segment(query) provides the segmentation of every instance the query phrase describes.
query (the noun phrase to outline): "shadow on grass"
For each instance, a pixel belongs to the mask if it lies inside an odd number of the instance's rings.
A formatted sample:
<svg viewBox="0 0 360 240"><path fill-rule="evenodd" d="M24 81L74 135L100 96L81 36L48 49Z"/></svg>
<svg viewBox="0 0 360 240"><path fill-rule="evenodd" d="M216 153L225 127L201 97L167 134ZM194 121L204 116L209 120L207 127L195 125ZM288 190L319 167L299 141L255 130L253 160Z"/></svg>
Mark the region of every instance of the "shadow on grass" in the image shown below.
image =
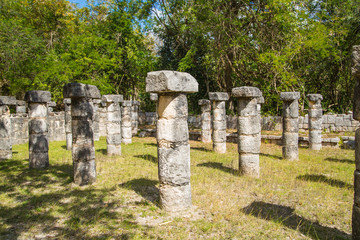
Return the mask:
<svg viewBox="0 0 360 240"><path fill-rule="evenodd" d="M331 157L327 158L326 157L325 161L336 162L342 163L355 164L355 160L348 159L344 159L330 158Z"/></svg>
<svg viewBox="0 0 360 240"><path fill-rule="evenodd" d="M153 157L155 156L148 154L144 154L146 155L134 155L134 157L146 160L154 163L158 163L158 161L157 157Z"/></svg>
<svg viewBox="0 0 360 240"><path fill-rule="evenodd" d="M282 160L283 159L282 156L273 155L273 154L260 153L260 156L263 156L272 158Z"/></svg>
<svg viewBox="0 0 360 240"><path fill-rule="evenodd" d="M157 144L155 143L144 143L145 146L152 146L157 147Z"/></svg>
<svg viewBox="0 0 360 240"><path fill-rule="evenodd" d="M104 155L107 155L107 149L97 149L96 152L98 152Z"/></svg>
<svg viewBox="0 0 360 240"><path fill-rule="evenodd" d="M67 150L67 146L66 145L63 145L60 147L64 149Z"/></svg>
<svg viewBox="0 0 360 240"><path fill-rule="evenodd" d="M326 176L319 174L304 174L306 175L301 175L296 177L296 179L301 180L315 182L325 183L331 186L342 188L345 188L352 189L354 185L346 183L340 180L330 178Z"/></svg>
<svg viewBox="0 0 360 240"><path fill-rule="evenodd" d="M224 166L223 163L215 162L207 162L205 163L197 164L197 167L204 167L216 169L220 170L224 172L232 174L237 176L239 175L238 171L229 167Z"/></svg>
<svg viewBox="0 0 360 240"><path fill-rule="evenodd" d="M212 152L212 150L207 149L203 147L191 147L192 150L194 150L206 152Z"/></svg>
<svg viewBox="0 0 360 240"><path fill-rule="evenodd" d="M140 195L145 199L153 203L154 204L159 207L159 190L156 186L157 183L158 185L158 181L144 178L140 178L138 179L134 179L119 185L120 187L133 190L138 194Z"/></svg>
<svg viewBox="0 0 360 240"><path fill-rule="evenodd" d="M51 238L56 239L84 239L105 238L128 239L132 238L132 233L123 232L117 235L113 233L115 229L133 229L138 227L133 216L123 211L119 211L119 207L122 203L118 199L109 201L109 196L113 195L117 188L107 189L97 189L93 187L79 187L71 184L73 172L71 165L67 164L52 165L47 169L40 170L28 168L28 159L23 160L14 160L6 162L0 162L0 178L5 183L0 186L1 195L0 198L1 202L0 207L0 218L3 225L0 229L0 239L9 239L36 238L47 239ZM96 225L101 221L101 227L99 231L96 230ZM114 222L118 223L114 227ZM89 229L93 230L91 234ZM35 236L32 234L35 230Z"/></svg>
<svg viewBox="0 0 360 240"><path fill-rule="evenodd" d="M295 213L294 209L289 207L260 201L254 201L248 206L242 209L245 214L250 215L266 220L272 221L276 223L279 223L291 229L298 231L307 236L314 239L350 239L350 235L349 235L344 232L334 228L323 226L316 222L307 219L300 216Z"/></svg>

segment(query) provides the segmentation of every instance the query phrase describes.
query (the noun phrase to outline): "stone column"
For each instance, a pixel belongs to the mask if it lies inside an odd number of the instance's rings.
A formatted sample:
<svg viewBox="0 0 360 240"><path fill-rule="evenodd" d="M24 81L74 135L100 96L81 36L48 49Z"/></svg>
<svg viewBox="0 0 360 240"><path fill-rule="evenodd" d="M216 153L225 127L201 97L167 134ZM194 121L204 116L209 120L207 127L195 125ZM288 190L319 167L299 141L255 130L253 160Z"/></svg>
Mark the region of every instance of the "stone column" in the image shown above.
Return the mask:
<svg viewBox="0 0 360 240"><path fill-rule="evenodd" d="M265 101L264 102L264 97L262 96L260 97L258 97L257 100L257 109L260 116L261 116L261 106Z"/></svg>
<svg viewBox="0 0 360 240"><path fill-rule="evenodd" d="M28 91L25 95L25 100L27 101L29 110L29 160L30 168L45 168L49 166L49 162L48 151L49 147L48 136L48 103L51 99L51 93L47 91Z"/></svg>
<svg viewBox="0 0 360 240"><path fill-rule="evenodd" d="M260 126L261 117L258 108L258 104L257 99L261 97L262 95L261 91L255 87L248 87L243 87L232 88L232 96L238 99L238 141L239 163L239 170L241 174L250 175L256 177L260 177L260 172L259 157L261 141L261 124Z"/></svg>
<svg viewBox="0 0 360 240"><path fill-rule="evenodd" d="M25 101L17 100L16 103L16 113L26 113L26 103Z"/></svg>
<svg viewBox="0 0 360 240"><path fill-rule="evenodd" d="M226 153L226 114L225 101L229 100L229 94L225 92L210 92L209 94L209 98L213 103L213 117L212 122L213 130L212 134L213 142L213 148L215 152L222 153Z"/></svg>
<svg viewBox="0 0 360 240"><path fill-rule="evenodd" d="M16 103L16 98L11 96L0 96L0 161L2 160L11 159L12 157L12 138L11 140L12 133L11 124L10 111L8 105L15 105Z"/></svg>
<svg viewBox="0 0 360 240"><path fill-rule="evenodd" d="M352 239L356 240L360 239L360 128L357 128L355 135L355 164L356 169L354 173L354 199L352 217ZM360 45L356 45L358 46L353 46L352 51L352 75L355 82L354 96L353 115L353 119L360 121Z"/></svg>
<svg viewBox="0 0 360 240"><path fill-rule="evenodd" d="M99 99L95 99L93 100L94 108L94 112L93 125L94 137L94 141L99 141L100 137L100 113L99 108L102 101Z"/></svg>
<svg viewBox="0 0 360 240"><path fill-rule="evenodd" d="M156 116L156 121L158 119L157 112L157 108L158 94L154 93L150 93L150 100L156 103L156 112L155 110ZM156 124L155 125L156 127Z"/></svg>
<svg viewBox="0 0 360 240"><path fill-rule="evenodd" d="M280 92L280 98L283 102L283 123L282 146L282 155L284 159L291 160L298 160L299 156L298 155L298 133L299 129L298 118L299 114L298 107L298 100L300 97L300 92Z"/></svg>
<svg viewBox="0 0 360 240"><path fill-rule="evenodd" d="M123 96L121 95L103 95L102 100L104 102L106 102L107 106L106 105L107 111L107 120L106 124L107 140L107 154L110 155L121 155L121 137L122 139L121 132L121 111L119 103L123 101Z"/></svg>
<svg viewBox="0 0 360 240"><path fill-rule="evenodd" d="M309 125L309 148L313 150L321 150L322 146L322 117L323 113L322 110L321 101L323 98L321 94L309 94L307 95L309 102L309 114L308 112L309 121L308 119Z"/></svg>
<svg viewBox="0 0 360 240"><path fill-rule="evenodd" d="M47 103L48 110L49 114L51 112L53 112L53 108L56 107L56 103L52 101L51 101Z"/></svg>
<svg viewBox="0 0 360 240"><path fill-rule="evenodd" d="M168 211L178 211L190 208L192 204L191 196L190 173L190 150L187 117L188 119L188 107L186 93L198 92L198 83L190 74L173 71L157 71L155 72L148 72L146 80L146 91L158 93L159 97L157 108L158 117L157 124L158 162L159 166L160 198L160 203L163 208Z"/></svg>
<svg viewBox="0 0 360 240"><path fill-rule="evenodd" d="M69 83L64 86L63 92L64 98L71 98L72 135L72 154L74 174L74 183L80 185L86 185L95 182L96 178L95 150L94 146L93 127L94 110L93 99L101 97L99 90L96 86L77 83Z"/></svg>
<svg viewBox="0 0 360 240"><path fill-rule="evenodd" d="M63 103L64 103L65 113L65 124L66 142L66 148L67 150L71 150L72 148L72 130L71 107L71 99L69 98L64 98Z"/></svg>
<svg viewBox="0 0 360 240"><path fill-rule="evenodd" d="M140 102L135 100L133 101L132 102L132 109L131 114L132 130L132 135L136 135L138 133L138 129L139 115L138 116Z"/></svg>
<svg viewBox="0 0 360 240"><path fill-rule="evenodd" d="M130 101L123 101L122 105L121 120L121 128L122 142L126 144L128 144L132 143L132 131L131 116L131 112L132 102Z"/></svg>
<svg viewBox="0 0 360 240"><path fill-rule="evenodd" d="M211 130L212 132L211 125L211 104L210 100L202 99L197 103L201 106L201 138L202 142L207 143L211 142L212 141L211 136Z"/></svg>

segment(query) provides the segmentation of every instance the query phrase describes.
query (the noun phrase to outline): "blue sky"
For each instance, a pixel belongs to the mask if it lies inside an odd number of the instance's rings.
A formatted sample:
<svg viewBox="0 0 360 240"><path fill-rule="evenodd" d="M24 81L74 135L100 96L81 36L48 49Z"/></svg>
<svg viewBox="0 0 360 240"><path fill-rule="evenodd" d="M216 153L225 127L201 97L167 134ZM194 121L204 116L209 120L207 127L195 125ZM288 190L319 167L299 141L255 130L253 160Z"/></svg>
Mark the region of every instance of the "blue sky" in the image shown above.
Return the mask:
<svg viewBox="0 0 360 240"><path fill-rule="evenodd" d="M69 2L76 3L79 8L84 7L86 4L86 0L68 0Z"/></svg>

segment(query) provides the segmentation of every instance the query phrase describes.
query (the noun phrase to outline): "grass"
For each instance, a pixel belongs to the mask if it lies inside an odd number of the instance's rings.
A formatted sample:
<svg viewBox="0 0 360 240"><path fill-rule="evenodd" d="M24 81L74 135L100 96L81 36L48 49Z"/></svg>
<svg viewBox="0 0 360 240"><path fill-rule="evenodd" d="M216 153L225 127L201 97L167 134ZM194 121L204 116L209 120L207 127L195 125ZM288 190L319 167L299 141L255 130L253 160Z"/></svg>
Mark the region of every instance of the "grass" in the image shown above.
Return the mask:
<svg viewBox="0 0 360 240"><path fill-rule="evenodd" d="M72 184L72 169L71 152L65 150L65 142L50 142L50 168L46 170L28 170L28 148L26 144L13 146L13 159L0 162L0 239L351 239L351 212L353 200L353 191L354 151L348 150L325 148L318 152L300 148L300 161L286 161L281 159L281 146L269 144L262 144L260 160L262 176L258 179L237 175L238 156L236 144L228 143L226 155L212 152L212 145L191 141L191 177L193 204L194 208L187 212L178 214L169 214L160 209L158 203L157 152L155 138L133 138L133 143L122 147L123 156L119 157L106 157L106 142L104 138L96 142L97 182L91 186L80 187Z"/></svg>

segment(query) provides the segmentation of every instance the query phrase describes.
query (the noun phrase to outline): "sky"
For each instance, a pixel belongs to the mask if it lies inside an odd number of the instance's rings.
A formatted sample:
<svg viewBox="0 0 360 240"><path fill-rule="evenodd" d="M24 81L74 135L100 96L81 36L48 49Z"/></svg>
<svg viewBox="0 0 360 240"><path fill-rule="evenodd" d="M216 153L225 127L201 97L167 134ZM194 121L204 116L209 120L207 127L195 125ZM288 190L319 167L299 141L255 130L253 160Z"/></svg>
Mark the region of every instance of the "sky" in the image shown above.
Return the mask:
<svg viewBox="0 0 360 240"><path fill-rule="evenodd" d="M69 2L76 3L79 8L84 7L86 4L86 0L68 0Z"/></svg>

